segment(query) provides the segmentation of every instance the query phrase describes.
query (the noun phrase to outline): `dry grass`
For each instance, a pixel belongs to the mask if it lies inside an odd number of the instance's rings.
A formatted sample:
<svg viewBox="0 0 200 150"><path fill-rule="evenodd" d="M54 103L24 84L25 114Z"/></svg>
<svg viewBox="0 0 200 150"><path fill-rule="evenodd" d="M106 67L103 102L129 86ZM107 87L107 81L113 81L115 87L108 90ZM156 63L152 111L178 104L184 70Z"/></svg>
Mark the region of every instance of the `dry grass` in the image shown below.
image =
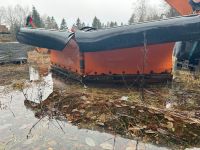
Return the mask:
<svg viewBox="0 0 200 150"><path fill-rule="evenodd" d="M50 55L46 53L47 54L43 54L36 52L38 51L33 50L35 51L28 52L28 62L31 64L35 64L42 65L40 64L46 65L50 65Z"/></svg>
<svg viewBox="0 0 200 150"><path fill-rule="evenodd" d="M182 84L183 87L189 89L197 90L198 91L200 87L200 72L192 72L192 73L188 71L178 71L174 73L175 81L176 82Z"/></svg>
<svg viewBox="0 0 200 150"><path fill-rule="evenodd" d="M27 64L20 65L14 64L6 64L4 65L0 65L0 85L3 86L11 84L15 81L20 80L25 80L29 78L29 72Z"/></svg>

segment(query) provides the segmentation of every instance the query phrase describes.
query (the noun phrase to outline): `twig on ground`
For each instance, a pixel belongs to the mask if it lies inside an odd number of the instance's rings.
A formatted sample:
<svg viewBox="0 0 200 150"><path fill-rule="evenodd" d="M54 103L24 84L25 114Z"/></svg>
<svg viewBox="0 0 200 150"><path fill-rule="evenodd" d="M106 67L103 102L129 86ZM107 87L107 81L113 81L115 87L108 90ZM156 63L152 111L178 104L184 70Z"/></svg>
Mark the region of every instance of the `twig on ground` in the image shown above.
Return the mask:
<svg viewBox="0 0 200 150"><path fill-rule="evenodd" d="M60 128L63 132L65 135L65 132L59 122L56 120L56 121Z"/></svg>
<svg viewBox="0 0 200 150"><path fill-rule="evenodd" d="M27 135L27 139L28 139L30 134L31 134L33 128L46 116L44 116L38 120L35 124L33 124L29 131L29 133Z"/></svg>

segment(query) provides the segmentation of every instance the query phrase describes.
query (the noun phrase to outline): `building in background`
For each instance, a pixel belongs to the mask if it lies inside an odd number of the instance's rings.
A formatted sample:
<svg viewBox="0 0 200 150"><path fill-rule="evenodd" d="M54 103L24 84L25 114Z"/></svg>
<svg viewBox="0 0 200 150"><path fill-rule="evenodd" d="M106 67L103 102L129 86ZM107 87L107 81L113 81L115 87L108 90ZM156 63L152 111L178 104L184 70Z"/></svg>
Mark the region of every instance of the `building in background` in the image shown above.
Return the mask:
<svg viewBox="0 0 200 150"><path fill-rule="evenodd" d="M0 25L0 33L9 33L9 32L8 28L4 25Z"/></svg>

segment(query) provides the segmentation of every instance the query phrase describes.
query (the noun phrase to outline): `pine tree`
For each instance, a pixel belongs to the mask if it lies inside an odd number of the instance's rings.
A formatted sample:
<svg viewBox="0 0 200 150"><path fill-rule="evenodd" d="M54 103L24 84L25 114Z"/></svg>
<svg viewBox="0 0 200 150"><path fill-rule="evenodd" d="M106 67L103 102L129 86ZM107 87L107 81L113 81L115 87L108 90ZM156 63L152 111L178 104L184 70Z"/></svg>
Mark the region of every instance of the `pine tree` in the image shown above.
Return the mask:
<svg viewBox="0 0 200 150"><path fill-rule="evenodd" d="M110 27L114 27L115 25L115 24L112 20L110 23Z"/></svg>
<svg viewBox="0 0 200 150"><path fill-rule="evenodd" d="M85 23L83 23L85 22L81 23L81 28L85 27Z"/></svg>
<svg viewBox="0 0 200 150"><path fill-rule="evenodd" d="M32 10L32 17L34 22L37 28L38 27L39 28L44 27L44 25L42 19L40 18L40 14L39 13L33 5Z"/></svg>
<svg viewBox="0 0 200 150"><path fill-rule="evenodd" d="M57 29L58 31L58 26L53 16L51 17L48 16L45 21L45 28L48 29Z"/></svg>
<svg viewBox="0 0 200 150"><path fill-rule="evenodd" d="M114 26L118 26L117 22L114 22Z"/></svg>
<svg viewBox="0 0 200 150"><path fill-rule="evenodd" d="M45 28L50 29L51 29L51 18L48 16L45 22Z"/></svg>
<svg viewBox="0 0 200 150"><path fill-rule="evenodd" d="M110 26L110 22L107 22L107 23L106 27L109 28Z"/></svg>
<svg viewBox="0 0 200 150"><path fill-rule="evenodd" d="M82 28L82 26L80 18L77 18L76 25L77 28L80 29Z"/></svg>
<svg viewBox="0 0 200 150"><path fill-rule="evenodd" d="M100 20L95 16L93 20L92 27L95 28L99 29L102 28Z"/></svg>
<svg viewBox="0 0 200 150"><path fill-rule="evenodd" d="M55 20L53 16L51 18L51 29L54 29L55 25L54 22L55 24Z"/></svg>
<svg viewBox="0 0 200 150"><path fill-rule="evenodd" d="M129 25L133 24L135 21L135 16L136 18L135 14L132 14L128 22Z"/></svg>
<svg viewBox="0 0 200 150"><path fill-rule="evenodd" d="M51 29L58 29L58 26L53 16L51 18Z"/></svg>
<svg viewBox="0 0 200 150"><path fill-rule="evenodd" d="M59 28L57 23L55 21L54 28L54 29L58 30Z"/></svg>
<svg viewBox="0 0 200 150"><path fill-rule="evenodd" d="M103 23L101 23L101 28L106 28L106 25Z"/></svg>
<svg viewBox="0 0 200 150"><path fill-rule="evenodd" d="M178 12L173 8L171 7L167 13L166 16L167 18L179 16Z"/></svg>
<svg viewBox="0 0 200 150"><path fill-rule="evenodd" d="M68 29L65 19L63 18L60 26L60 30L67 30Z"/></svg>

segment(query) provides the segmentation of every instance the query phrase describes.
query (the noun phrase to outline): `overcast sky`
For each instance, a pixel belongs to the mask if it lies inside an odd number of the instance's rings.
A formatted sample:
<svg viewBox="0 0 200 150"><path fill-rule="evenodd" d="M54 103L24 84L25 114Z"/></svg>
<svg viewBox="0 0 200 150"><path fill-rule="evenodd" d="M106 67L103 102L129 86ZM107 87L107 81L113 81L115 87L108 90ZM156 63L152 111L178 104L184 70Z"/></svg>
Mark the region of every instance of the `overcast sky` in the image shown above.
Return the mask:
<svg viewBox="0 0 200 150"><path fill-rule="evenodd" d="M87 23L91 23L95 15L96 16L101 20L101 21L106 23L108 21L117 21L118 23L122 22L127 23L128 20L133 12L133 4L134 6L136 0L0 0L0 6L6 6L19 4L23 6L27 6L31 9L32 6L34 5L40 14L43 15L54 16L59 25L60 25L61 19L65 18L69 26L70 26L75 22L78 17L87 24ZM147 0L152 4L150 5L155 5L155 8L160 6L159 5L161 0Z"/></svg>

